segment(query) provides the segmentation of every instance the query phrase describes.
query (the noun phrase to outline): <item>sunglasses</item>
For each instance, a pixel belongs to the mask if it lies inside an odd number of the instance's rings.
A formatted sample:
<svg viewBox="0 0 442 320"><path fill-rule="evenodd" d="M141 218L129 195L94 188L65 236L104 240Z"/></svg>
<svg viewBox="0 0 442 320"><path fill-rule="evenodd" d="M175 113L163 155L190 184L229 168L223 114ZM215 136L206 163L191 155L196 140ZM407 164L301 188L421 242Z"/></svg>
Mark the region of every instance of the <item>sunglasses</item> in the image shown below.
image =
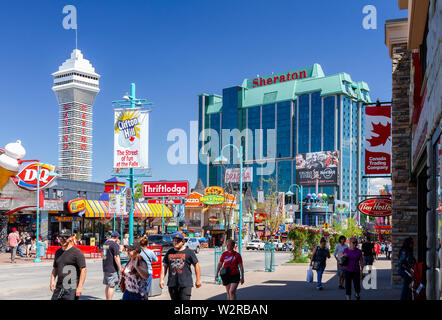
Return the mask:
<svg viewBox="0 0 442 320"><path fill-rule="evenodd" d="M178 238L174 238L173 240L174 242L178 242L178 243L183 241L183 240Z"/></svg>

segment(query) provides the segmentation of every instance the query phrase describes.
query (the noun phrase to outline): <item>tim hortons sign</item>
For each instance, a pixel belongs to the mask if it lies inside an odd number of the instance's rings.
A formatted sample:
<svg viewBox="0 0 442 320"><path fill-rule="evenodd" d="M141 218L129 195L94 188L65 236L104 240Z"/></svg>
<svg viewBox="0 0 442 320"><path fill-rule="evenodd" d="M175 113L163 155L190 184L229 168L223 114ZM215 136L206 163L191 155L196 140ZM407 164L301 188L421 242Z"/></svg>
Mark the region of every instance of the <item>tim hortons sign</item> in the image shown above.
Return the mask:
<svg viewBox="0 0 442 320"><path fill-rule="evenodd" d="M388 216L392 214L392 203L391 199L387 198L372 198L363 201L359 203L358 208L359 211L364 214L369 216L382 217Z"/></svg>

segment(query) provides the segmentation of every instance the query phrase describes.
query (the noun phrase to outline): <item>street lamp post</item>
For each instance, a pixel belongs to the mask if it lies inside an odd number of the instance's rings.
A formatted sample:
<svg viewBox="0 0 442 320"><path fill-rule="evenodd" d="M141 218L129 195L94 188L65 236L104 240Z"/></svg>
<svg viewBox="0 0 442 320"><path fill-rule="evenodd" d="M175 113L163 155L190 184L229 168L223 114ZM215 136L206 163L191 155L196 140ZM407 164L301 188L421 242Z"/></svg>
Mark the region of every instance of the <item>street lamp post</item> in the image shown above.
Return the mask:
<svg viewBox="0 0 442 320"><path fill-rule="evenodd" d="M286 194L290 196L294 195L294 194L291 190L291 189L294 185L296 187L298 192L300 192L300 208L301 226L303 223L303 202L302 204L303 198L303 188L302 184L300 187L298 184L292 184L289 188L288 192Z"/></svg>
<svg viewBox="0 0 442 320"><path fill-rule="evenodd" d="M147 99L139 99L135 98L135 83L131 83L130 91L130 95L125 95L122 100L112 101L112 103L123 107L128 106L131 108L140 107L146 105L152 105L152 103L148 102L147 103ZM135 174L134 173L134 168L129 168L129 175L114 175L117 176L128 176L129 183L129 187L130 187L132 191L131 204L131 209L129 215L129 243L131 244L133 243L134 215L134 199L133 195L134 187ZM152 175L135 175L140 176L150 177Z"/></svg>
<svg viewBox="0 0 442 320"><path fill-rule="evenodd" d="M38 254L39 252L39 246L40 226L40 219L39 215L40 203L39 199L40 197L40 181L41 169L42 163L38 163L37 166L37 207L36 211L37 215L36 228L36 241L37 245L36 252L36 257L34 260L35 264L36 263L42 262L41 261ZM52 171L48 173L48 176L58 176L58 174L57 174Z"/></svg>
<svg viewBox="0 0 442 320"><path fill-rule="evenodd" d="M243 148L242 144L238 150L238 147L232 144L227 144L222 148L220 156L214 161L217 162L222 163L225 158L223 160L222 155L222 154L225 148L228 147L232 146L236 151L240 162L239 185L240 190L239 191L239 198L240 196L239 203L239 252L241 255L242 247L242 184L243 158L242 160L243 154Z"/></svg>

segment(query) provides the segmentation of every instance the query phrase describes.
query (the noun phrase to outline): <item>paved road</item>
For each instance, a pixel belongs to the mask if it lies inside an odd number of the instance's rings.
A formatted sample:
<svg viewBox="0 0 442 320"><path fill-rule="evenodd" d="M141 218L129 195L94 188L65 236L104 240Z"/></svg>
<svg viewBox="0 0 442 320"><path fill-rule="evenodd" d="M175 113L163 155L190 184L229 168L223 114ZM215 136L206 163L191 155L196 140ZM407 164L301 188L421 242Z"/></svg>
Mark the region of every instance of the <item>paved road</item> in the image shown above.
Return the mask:
<svg viewBox="0 0 442 320"><path fill-rule="evenodd" d="M49 279L52 268L52 262L43 262L39 264L26 264L4 265L0 266L0 300L13 300L28 299L26 300L50 299L51 295L49 288ZM96 299L104 299L104 287L102 284L102 267L101 260L93 260L87 259L87 275L81 299L95 300ZM213 282L214 278L214 251L210 249L199 252L197 256L200 262L203 283ZM246 273L251 271L264 270L264 251L249 251L243 250L244 264ZM275 258L277 266L289 260L291 256L289 253L281 252L276 252ZM121 299L121 293L116 293L114 299Z"/></svg>

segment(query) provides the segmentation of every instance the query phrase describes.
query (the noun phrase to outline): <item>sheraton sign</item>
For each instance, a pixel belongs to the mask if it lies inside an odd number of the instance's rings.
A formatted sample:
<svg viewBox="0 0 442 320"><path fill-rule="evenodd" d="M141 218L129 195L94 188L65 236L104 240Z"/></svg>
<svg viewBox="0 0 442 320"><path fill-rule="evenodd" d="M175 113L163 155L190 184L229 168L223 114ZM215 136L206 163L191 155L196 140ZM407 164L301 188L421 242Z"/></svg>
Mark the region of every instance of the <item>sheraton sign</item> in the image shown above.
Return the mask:
<svg viewBox="0 0 442 320"><path fill-rule="evenodd" d="M370 216L381 217L388 216L392 214L392 203L391 199L387 198L371 198L373 199L368 199L363 201L359 203L358 208L359 211L364 214Z"/></svg>

